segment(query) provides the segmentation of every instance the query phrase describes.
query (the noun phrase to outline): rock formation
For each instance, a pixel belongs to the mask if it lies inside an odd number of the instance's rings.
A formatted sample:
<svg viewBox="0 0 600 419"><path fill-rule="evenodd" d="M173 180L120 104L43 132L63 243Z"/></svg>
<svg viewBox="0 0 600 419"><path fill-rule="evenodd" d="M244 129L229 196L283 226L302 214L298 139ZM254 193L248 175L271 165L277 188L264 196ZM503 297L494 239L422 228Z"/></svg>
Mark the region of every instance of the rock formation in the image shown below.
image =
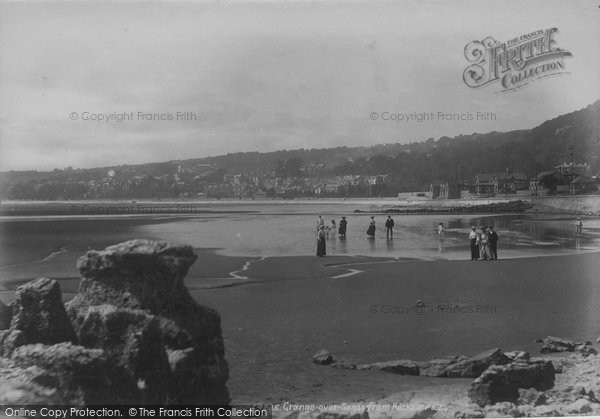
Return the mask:
<svg viewBox="0 0 600 419"><path fill-rule="evenodd" d="M519 389L529 389L531 388L542 391L550 389L554 386L555 372L552 362L543 360L537 360L535 361L519 361L504 365L493 365L482 373L471 385L469 392L469 396L473 401L481 406L489 405L501 402L517 402L519 398Z"/></svg>
<svg viewBox="0 0 600 419"><path fill-rule="evenodd" d="M229 371L225 360L219 313L195 302L184 285L183 278L197 258L191 247L144 240L133 240L98 251L90 251L76 262L82 277L77 295L64 308L57 281L41 278L19 287L11 307L12 313L9 330L0 331L0 360L1 402L19 404L32 399L49 404L59 403L81 405L112 403L119 404L182 404L203 403L228 404L230 399L226 384Z"/></svg>

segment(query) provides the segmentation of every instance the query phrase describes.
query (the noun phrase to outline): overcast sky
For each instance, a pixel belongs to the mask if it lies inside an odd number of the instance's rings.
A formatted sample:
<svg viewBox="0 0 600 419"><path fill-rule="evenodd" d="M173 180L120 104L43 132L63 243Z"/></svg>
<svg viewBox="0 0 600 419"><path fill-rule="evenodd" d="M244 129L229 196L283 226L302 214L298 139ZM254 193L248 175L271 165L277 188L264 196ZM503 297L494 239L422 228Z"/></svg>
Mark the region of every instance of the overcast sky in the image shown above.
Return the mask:
<svg viewBox="0 0 600 419"><path fill-rule="evenodd" d="M585 107L600 97L600 64L600 9L597 1L412 1L384 2L368 0L315 3L305 1L271 2L87 2L0 2L0 170L79 168L202 157L240 151L263 151L417 141L460 134L530 128L550 118ZM558 28L556 44L574 55L565 59L567 74L541 79L519 90L500 93L499 83L475 89L466 86L461 77L467 64L463 51L468 42L492 36L500 42L550 26ZM382 120L383 113L435 112L456 113L494 112L497 120L396 122ZM163 113L192 112L191 120L154 121L138 120L138 113ZM124 122L83 120L88 115L134 112L133 120ZM378 112L378 120L371 120L370 113Z"/></svg>

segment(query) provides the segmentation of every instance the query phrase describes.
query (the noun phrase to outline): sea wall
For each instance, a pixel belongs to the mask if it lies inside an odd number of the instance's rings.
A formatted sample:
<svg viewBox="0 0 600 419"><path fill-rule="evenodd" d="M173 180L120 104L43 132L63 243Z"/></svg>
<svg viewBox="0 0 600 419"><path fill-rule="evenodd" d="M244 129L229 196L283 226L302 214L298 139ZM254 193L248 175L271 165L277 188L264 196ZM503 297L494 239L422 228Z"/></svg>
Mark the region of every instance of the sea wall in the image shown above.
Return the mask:
<svg viewBox="0 0 600 419"><path fill-rule="evenodd" d="M595 215L600 215L600 195L569 195L567 196L555 196L533 197L531 199L533 206L532 212L563 213L568 214Z"/></svg>
<svg viewBox="0 0 600 419"><path fill-rule="evenodd" d="M78 292L72 300L63 306L59 284L55 279L39 278L18 288L8 314L3 308L3 324L9 328L0 331L0 405L55 404L82 406L97 404L229 404L230 398L226 384L229 374L228 365L224 358L224 348L219 313L196 303L182 281L196 257L191 247L144 240L133 240L98 251L89 251L76 262L82 278Z"/></svg>

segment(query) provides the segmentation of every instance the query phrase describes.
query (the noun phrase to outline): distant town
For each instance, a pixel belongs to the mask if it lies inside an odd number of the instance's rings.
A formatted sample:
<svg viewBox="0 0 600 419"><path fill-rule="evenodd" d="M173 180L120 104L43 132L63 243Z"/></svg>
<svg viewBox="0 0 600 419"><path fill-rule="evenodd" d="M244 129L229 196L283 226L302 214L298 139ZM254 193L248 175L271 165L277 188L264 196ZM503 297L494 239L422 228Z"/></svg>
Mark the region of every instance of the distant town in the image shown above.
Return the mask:
<svg viewBox="0 0 600 419"><path fill-rule="evenodd" d="M260 172L230 173L211 164L191 164L181 161L171 163L174 172L157 175L138 175L131 169L109 169L96 171L97 178L89 179L94 174L86 171L75 171L69 168L52 173L60 174L61 180L28 181L12 184L7 191L7 199L68 200L84 199L152 198L167 199L213 199L230 198L263 200L268 199L371 197L396 196L401 199L421 200L436 199L465 199L514 196L519 197L533 196L594 194L600 192L600 178L592 174L589 164L572 162L559 164L530 178L523 171L509 171L490 173L479 173L469 179L433 179L419 190L400 192L394 190L393 176L389 174L371 175L350 174L346 175L324 175L325 168L323 164L300 165L300 161L287 161L278 170L266 173ZM298 172L293 175L284 175L284 172Z"/></svg>

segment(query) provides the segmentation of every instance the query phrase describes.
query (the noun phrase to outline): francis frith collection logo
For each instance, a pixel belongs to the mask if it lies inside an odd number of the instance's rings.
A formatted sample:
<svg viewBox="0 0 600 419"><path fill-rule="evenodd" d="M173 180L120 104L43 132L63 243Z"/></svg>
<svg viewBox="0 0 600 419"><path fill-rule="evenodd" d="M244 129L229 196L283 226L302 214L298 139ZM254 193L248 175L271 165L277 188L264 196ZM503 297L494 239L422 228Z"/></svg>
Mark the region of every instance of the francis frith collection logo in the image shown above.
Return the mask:
<svg viewBox="0 0 600 419"><path fill-rule="evenodd" d="M522 87L535 80L559 74L567 73L564 58L572 55L569 51L559 48L555 39L558 29L553 27L545 30L539 30L513 38L505 42L496 41L493 37L488 37L480 41L473 41L465 46L464 54L466 59L471 63L463 72L463 80L470 88L478 88L495 82L499 83L503 91L515 90Z"/></svg>

